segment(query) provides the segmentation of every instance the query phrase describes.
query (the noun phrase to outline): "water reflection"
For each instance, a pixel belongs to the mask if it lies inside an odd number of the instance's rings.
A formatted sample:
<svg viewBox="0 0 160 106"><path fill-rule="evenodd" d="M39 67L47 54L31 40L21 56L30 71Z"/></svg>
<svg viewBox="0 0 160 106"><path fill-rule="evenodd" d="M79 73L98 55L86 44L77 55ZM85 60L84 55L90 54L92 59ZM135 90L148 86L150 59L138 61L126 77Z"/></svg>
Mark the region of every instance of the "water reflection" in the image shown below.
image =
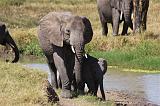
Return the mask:
<svg viewBox="0 0 160 106"><path fill-rule="evenodd" d="M117 71L117 69L109 69L107 73L104 77L104 89L107 90L112 90L123 91L121 90L127 91L145 98L154 103L160 105L160 74L149 74L139 73L127 72ZM28 67L37 68L47 72L49 72L49 68L48 67L46 64L27 64ZM49 78L50 80L50 76L49 74Z"/></svg>

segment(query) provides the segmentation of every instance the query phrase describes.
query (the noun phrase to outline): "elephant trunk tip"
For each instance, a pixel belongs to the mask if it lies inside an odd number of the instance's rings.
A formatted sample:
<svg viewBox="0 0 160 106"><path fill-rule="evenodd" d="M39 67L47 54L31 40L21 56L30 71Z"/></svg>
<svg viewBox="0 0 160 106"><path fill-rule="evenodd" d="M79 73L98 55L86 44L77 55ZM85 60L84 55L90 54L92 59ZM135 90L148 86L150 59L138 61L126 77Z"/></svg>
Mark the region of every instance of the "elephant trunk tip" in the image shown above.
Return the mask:
<svg viewBox="0 0 160 106"><path fill-rule="evenodd" d="M17 57L11 62L14 63L15 63L19 61L19 57Z"/></svg>

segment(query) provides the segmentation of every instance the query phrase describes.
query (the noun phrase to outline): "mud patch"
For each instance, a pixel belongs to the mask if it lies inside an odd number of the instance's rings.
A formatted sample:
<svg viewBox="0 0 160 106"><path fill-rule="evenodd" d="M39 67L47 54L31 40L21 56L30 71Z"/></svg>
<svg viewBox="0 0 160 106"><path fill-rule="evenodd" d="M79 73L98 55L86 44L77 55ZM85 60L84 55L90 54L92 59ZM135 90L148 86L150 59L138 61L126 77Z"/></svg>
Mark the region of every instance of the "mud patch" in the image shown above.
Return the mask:
<svg viewBox="0 0 160 106"><path fill-rule="evenodd" d="M159 106L155 104L154 104L146 99L136 95L128 93L129 92L123 91L107 91L105 92L106 98L106 100L109 101L114 101L117 106ZM100 96L100 94L97 95Z"/></svg>

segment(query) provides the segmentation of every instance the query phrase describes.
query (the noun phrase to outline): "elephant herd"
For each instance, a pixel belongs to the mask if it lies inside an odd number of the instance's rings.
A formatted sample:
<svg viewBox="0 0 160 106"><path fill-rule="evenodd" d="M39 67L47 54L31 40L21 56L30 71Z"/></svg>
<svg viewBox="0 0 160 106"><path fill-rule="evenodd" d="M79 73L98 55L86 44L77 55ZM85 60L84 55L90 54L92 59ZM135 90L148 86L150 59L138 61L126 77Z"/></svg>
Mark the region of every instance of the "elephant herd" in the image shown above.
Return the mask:
<svg viewBox="0 0 160 106"><path fill-rule="evenodd" d="M105 96L103 88L103 76L107 70L107 61L101 58L99 59L93 57L85 54L85 45L91 41L93 36L93 32L91 23L88 17L75 15L70 12L50 12L41 19L39 23L38 30L38 37L40 46L47 60L48 65L50 70L51 78L51 84L55 89L62 88L61 97L66 98L72 98L73 96L72 91L74 91L78 94L84 94L84 87L86 83L88 87L88 93L95 95L97 95L98 86L100 85L101 95L102 93L102 99L105 100ZM102 28L102 35L108 35L108 28L107 23L112 23L113 34L114 36L118 35L119 28L119 24L123 21L123 26L122 35L126 35L129 27L135 32L143 30L146 30L147 13L149 5L149 0L97 0L97 4L99 16L101 22ZM14 41L10 35L4 23L0 22L0 44L5 46L8 44L12 48L15 53L15 57L13 63L19 61L19 52L17 47ZM57 72L59 72L59 77L58 79ZM131 18L133 14L133 19Z"/></svg>
<svg viewBox="0 0 160 106"><path fill-rule="evenodd" d="M97 4L98 10L99 15L102 27L102 35L107 35L108 33L108 28L107 23L112 23L113 35L118 35L119 28L119 24L123 21L123 29L121 35L126 35L129 27L134 31L132 32L138 32L146 30L147 15L149 4L149 0L97 0ZM132 20L132 15L133 17L133 23Z"/></svg>

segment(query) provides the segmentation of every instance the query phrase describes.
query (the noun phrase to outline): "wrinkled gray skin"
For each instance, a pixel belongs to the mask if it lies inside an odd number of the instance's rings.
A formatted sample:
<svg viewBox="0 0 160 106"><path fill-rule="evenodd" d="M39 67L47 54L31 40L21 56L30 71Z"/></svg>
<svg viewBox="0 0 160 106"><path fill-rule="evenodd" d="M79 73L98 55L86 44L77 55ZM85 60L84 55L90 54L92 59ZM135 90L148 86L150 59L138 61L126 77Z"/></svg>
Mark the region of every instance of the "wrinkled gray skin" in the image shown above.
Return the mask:
<svg viewBox="0 0 160 106"><path fill-rule="evenodd" d="M4 46L10 45L9 46L11 47L15 54L15 57L12 61L12 63L18 62L19 58L19 52L18 48L16 44L10 35L7 29L5 24L2 22L0 22L0 44Z"/></svg>
<svg viewBox="0 0 160 106"><path fill-rule="evenodd" d="M147 28L147 24L146 26L147 20L147 14L149 6L149 0L133 0L133 9L134 7L133 12L134 19L133 22L133 32L138 32L145 31Z"/></svg>
<svg viewBox="0 0 160 106"><path fill-rule="evenodd" d="M72 98L71 89L71 83L73 75L73 70L75 71L76 77L76 84L78 91L82 90L80 88L82 83L81 72L82 56L83 58L85 44L90 42L92 38L93 34L93 33L90 21L85 17L75 16L68 12L50 12L50 13L43 17L40 21L38 32L38 36L40 44L41 47L47 59L50 70L51 76L51 83L54 88L58 88L57 79L57 70L58 70L62 83L62 91L61 96L64 98ZM72 45L75 49L75 53L72 52L71 47Z"/></svg>
<svg viewBox="0 0 160 106"><path fill-rule="evenodd" d="M100 85L101 96L102 94L102 99L105 100L105 96L103 86L103 75L106 73L107 69L107 61L105 59L101 58L98 59L88 55L88 58L85 58L84 56L83 61L84 59L83 64L82 72L83 86L83 90L85 85L84 84L86 83L89 89L89 93L90 93L96 96L97 94L98 88Z"/></svg>
<svg viewBox="0 0 160 106"><path fill-rule="evenodd" d="M97 5L100 19L102 27L102 35L107 35L108 33L108 28L107 23L111 23L112 24L113 34L114 35L118 35L119 28L119 24L123 21L124 21L122 35L123 35L127 34L128 28L129 26L132 30L133 28L132 22L131 20L132 4L132 0L97 0Z"/></svg>

